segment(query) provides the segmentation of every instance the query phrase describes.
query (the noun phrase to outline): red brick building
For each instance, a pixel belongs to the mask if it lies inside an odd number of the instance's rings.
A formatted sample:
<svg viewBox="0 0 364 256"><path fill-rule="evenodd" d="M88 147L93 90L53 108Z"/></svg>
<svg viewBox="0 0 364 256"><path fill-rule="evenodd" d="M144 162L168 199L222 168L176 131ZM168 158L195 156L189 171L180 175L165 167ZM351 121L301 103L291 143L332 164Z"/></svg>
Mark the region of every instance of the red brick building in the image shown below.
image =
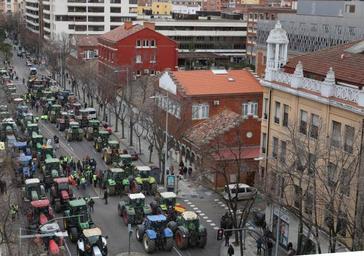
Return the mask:
<svg viewBox="0 0 364 256"><path fill-rule="evenodd" d="M74 38L74 43L73 47L74 47L77 53L77 59L80 60L89 60L94 59L98 57L98 41L97 36L93 35L94 36L84 35L79 35Z"/></svg>
<svg viewBox="0 0 364 256"><path fill-rule="evenodd" d="M129 75L138 76L145 74L149 74L154 75L155 73L163 71L168 68L172 70L176 69L178 57L177 56L177 43L165 36L159 33L154 30L154 24L146 22L142 25L133 25L132 22L125 22L123 26L118 27L111 31L102 35L98 39L98 46L99 60L98 64L99 74L104 74L112 70L117 70L120 68L128 69Z"/></svg>
<svg viewBox="0 0 364 256"><path fill-rule="evenodd" d="M169 105L169 135L176 139L175 147L172 151L172 157L178 160L182 159L188 164L193 163L196 169L205 168L203 156L203 151L218 141L230 145L229 150L237 150L237 143L244 154L240 157L248 162L259 155L260 135L260 121L262 109L262 88L257 79L247 70L201 70L199 71L180 71L166 72L160 77L159 84L160 94L164 95L168 93L168 104L166 104L166 97L160 97L158 105L165 110ZM210 181L214 187L221 187L223 183L221 177L212 176ZM227 152L218 152L225 156L223 160L233 160ZM242 182L253 183L245 178ZM255 168L258 163L253 163ZM219 161L218 157L213 161Z"/></svg>

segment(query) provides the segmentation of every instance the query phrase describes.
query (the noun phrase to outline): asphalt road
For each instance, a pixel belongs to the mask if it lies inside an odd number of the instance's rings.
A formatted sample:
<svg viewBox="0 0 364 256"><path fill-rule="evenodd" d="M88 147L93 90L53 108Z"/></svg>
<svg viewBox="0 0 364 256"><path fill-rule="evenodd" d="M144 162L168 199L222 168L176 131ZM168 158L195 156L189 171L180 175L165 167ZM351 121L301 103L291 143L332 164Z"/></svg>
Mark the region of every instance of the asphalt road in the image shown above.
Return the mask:
<svg viewBox="0 0 364 256"><path fill-rule="evenodd" d="M219 255L220 249L220 242L216 241L216 231L220 218L226 210L226 207L219 196L212 192L202 187L197 188L185 185L178 201L189 209L197 212L200 216L201 222L208 230L208 241L206 247L203 249L194 248L181 251L175 248L170 252L157 251L154 255L203 256L210 256ZM103 199L95 200L95 212L91 214L95 224L102 229L104 235L108 235L108 241L109 255L115 255L121 252L127 252L128 248L128 235L127 228L123 223L117 213L117 203L126 197L121 198L119 197L109 197L109 204L105 205ZM64 137L64 133L60 133L53 124L40 121L40 128L44 137L52 138L56 133L60 140L60 150L56 154L68 155L72 155L74 159L82 159L87 155L93 158L97 161L97 168L102 169L108 169L102 160L100 154L95 151L91 143L85 140L81 142L75 142L67 143ZM13 63L21 82L23 77L27 80L29 69L25 64L25 60L17 57L14 51ZM76 191L76 196L95 196L102 195L102 192L89 186L85 191ZM131 251L140 252L144 252L142 244L138 242L133 234L131 241ZM76 255L76 246L67 240L67 245L72 255ZM18 93L22 93L26 92L26 85L18 85ZM147 197L147 202L151 201L152 197ZM46 74L41 68L40 73Z"/></svg>

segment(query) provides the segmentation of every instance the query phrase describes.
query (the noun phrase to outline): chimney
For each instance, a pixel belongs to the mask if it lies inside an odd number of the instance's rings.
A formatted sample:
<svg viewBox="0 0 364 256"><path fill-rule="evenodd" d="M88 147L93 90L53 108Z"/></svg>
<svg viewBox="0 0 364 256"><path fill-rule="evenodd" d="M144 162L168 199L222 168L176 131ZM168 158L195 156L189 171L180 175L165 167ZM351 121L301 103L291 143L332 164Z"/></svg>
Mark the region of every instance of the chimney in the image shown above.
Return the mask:
<svg viewBox="0 0 364 256"><path fill-rule="evenodd" d="M133 24L132 21L125 21L124 24L124 29L127 30L129 30L132 26L133 28Z"/></svg>
<svg viewBox="0 0 364 256"><path fill-rule="evenodd" d="M143 24L144 27L147 28L152 29L150 30L155 30L155 23L151 22L144 21Z"/></svg>

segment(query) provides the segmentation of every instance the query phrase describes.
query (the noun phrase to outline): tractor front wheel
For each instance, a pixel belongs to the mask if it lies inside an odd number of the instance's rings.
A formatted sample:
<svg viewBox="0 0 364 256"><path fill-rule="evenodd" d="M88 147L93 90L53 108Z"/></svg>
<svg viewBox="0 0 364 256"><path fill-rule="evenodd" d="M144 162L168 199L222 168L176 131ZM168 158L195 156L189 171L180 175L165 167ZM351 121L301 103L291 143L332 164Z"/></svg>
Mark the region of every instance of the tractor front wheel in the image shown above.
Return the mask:
<svg viewBox="0 0 364 256"><path fill-rule="evenodd" d="M78 239L78 231L76 227L72 227L70 230L70 239L72 242L76 242Z"/></svg>
<svg viewBox="0 0 364 256"><path fill-rule="evenodd" d="M166 239L165 246L165 250L167 251L171 251L173 247L173 238L171 237L167 238Z"/></svg>
<svg viewBox="0 0 364 256"><path fill-rule="evenodd" d="M206 236L201 236L198 241L198 247L203 248L206 246L207 240L207 236L205 235Z"/></svg>
<svg viewBox="0 0 364 256"><path fill-rule="evenodd" d="M144 232L144 226L142 225L138 225L136 231L136 238L138 241L142 241Z"/></svg>
<svg viewBox="0 0 364 256"><path fill-rule="evenodd" d="M184 235L181 230L177 230L176 233L175 237L176 245L178 249L182 249L182 250L187 248L188 244L188 240L186 236L185 238Z"/></svg>
<svg viewBox="0 0 364 256"><path fill-rule="evenodd" d="M151 240L146 234L144 234L143 241L144 250L148 253L153 253L155 251L156 245L155 240Z"/></svg>

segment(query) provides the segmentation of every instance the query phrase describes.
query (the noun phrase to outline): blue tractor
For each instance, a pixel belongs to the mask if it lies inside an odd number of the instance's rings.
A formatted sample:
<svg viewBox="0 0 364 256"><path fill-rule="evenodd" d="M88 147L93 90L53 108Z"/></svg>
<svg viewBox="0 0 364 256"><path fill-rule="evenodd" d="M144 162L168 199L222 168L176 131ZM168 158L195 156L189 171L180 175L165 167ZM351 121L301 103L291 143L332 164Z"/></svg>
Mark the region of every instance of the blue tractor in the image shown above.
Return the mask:
<svg viewBox="0 0 364 256"><path fill-rule="evenodd" d="M167 218L163 215L148 215L145 219L142 224L137 226L136 233L136 237L138 241L142 241L144 249L147 253L153 253L157 249L162 250L171 251L173 247L173 233L171 229L167 227Z"/></svg>

